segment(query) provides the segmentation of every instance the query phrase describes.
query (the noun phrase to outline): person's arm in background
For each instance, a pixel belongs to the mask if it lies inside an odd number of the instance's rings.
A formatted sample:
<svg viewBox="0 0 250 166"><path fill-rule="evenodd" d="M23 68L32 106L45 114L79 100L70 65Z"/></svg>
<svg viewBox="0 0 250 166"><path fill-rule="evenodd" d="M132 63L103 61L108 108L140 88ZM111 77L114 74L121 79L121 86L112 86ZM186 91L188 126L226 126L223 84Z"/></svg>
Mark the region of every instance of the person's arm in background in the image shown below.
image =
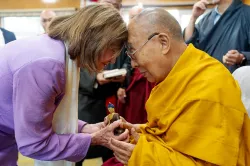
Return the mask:
<svg viewBox="0 0 250 166"><path fill-rule="evenodd" d="M184 39L187 44L192 43L195 45L196 45L196 42L199 37L199 28L202 21L196 25L195 24L198 18L206 11L207 7L206 6L210 3L206 0L202 0L194 4L191 17L188 25L185 29L183 33L183 35Z"/></svg>
<svg viewBox="0 0 250 166"><path fill-rule="evenodd" d="M228 66L239 65L237 66L242 66L249 65L250 52L243 52L245 51L240 52L237 50L231 50L229 51L228 51L226 55L223 56L223 63Z"/></svg>
<svg viewBox="0 0 250 166"><path fill-rule="evenodd" d="M54 112L56 109L57 105L64 94L65 77L64 74L64 65L56 60L50 59L40 59L40 60L30 63L16 71L13 76L13 107L15 130L15 136L19 151L25 156L40 160L66 160L75 162L80 160L85 157L86 154L91 143L91 135L82 133L74 134L56 134L52 128L52 121ZM80 130L84 127L84 122L80 122L78 125Z"/></svg>

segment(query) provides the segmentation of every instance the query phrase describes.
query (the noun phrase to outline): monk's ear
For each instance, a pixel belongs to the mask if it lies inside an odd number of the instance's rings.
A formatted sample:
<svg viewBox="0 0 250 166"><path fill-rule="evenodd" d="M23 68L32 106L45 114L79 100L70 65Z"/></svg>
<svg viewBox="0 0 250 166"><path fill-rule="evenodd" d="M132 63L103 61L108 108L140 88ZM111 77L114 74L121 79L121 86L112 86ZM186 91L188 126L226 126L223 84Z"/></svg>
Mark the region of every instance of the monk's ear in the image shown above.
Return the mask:
<svg viewBox="0 0 250 166"><path fill-rule="evenodd" d="M170 48L170 36L168 34L164 33L160 33L159 36L159 40L162 46L162 54L165 55L169 52Z"/></svg>

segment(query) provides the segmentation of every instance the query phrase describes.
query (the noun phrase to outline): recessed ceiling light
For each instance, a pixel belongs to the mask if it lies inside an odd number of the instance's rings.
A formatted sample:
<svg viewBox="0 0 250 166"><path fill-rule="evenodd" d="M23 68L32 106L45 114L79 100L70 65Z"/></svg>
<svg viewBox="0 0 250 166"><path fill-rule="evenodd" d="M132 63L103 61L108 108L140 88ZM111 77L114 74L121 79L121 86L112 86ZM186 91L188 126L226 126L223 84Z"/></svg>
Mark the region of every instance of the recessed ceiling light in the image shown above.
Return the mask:
<svg viewBox="0 0 250 166"><path fill-rule="evenodd" d="M56 3L58 1L56 0L41 0L45 3Z"/></svg>
<svg viewBox="0 0 250 166"><path fill-rule="evenodd" d="M138 5L139 7L143 8L143 3L139 2Z"/></svg>

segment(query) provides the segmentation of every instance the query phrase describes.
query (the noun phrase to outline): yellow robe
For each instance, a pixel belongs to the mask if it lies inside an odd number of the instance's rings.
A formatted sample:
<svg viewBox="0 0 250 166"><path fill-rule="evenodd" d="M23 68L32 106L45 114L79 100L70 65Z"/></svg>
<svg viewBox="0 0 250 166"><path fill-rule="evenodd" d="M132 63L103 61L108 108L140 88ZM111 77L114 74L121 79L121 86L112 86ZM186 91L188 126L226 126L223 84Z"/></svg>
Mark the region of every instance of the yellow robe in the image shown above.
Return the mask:
<svg viewBox="0 0 250 166"><path fill-rule="evenodd" d="M135 148L129 161L128 166L206 166L214 165L229 166L250 166L250 142L249 138L250 132L250 125L248 116L244 107L241 101L241 93L238 85L229 72L222 64L208 55L204 52L197 49L192 45L189 45L165 80L160 83L153 89L149 98L146 104L146 108L148 116L148 123L141 127L142 134Z"/></svg>
<svg viewBox="0 0 250 166"><path fill-rule="evenodd" d="M248 5L250 5L250 0L244 0L243 2Z"/></svg>

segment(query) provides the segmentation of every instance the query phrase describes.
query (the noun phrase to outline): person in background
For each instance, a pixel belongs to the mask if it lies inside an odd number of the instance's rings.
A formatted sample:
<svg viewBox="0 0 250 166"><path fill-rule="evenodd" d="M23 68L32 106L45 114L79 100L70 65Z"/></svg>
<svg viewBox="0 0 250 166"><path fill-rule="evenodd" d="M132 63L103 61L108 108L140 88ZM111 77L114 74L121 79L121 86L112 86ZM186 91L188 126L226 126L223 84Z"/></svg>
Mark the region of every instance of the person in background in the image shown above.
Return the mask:
<svg viewBox="0 0 250 166"><path fill-rule="evenodd" d="M239 67L250 64L250 6L243 4L241 0L213 0L213 3L217 6L210 12L204 16L196 26L195 24L196 20L207 10L207 6L212 3L207 0L201 0L193 6L192 16L189 23L184 32L184 38L187 44L192 43L196 47L204 51L221 62L229 69L231 73Z"/></svg>
<svg viewBox="0 0 250 166"><path fill-rule="evenodd" d="M146 123L147 121L147 114L145 108L145 104L153 87L153 84L147 81L147 79L140 72L136 67L133 71L131 78L131 81L127 88L119 88L118 93L117 91L118 101L117 109L119 114L129 122L135 124L139 124ZM135 6L130 9L129 14L129 21L143 10L143 8L139 6Z"/></svg>
<svg viewBox="0 0 250 166"><path fill-rule="evenodd" d="M71 99L76 110L78 93L75 87L78 87L78 83L79 67L87 69L94 72L101 71L105 65L117 58L128 36L126 24L116 9L107 5L90 5L71 15L55 18L50 25L48 33L34 37L17 40L8 44L0 50L0 78L5 81L1 82L0 87L0 160L1 166L11 166L17 164L18 150L23 155L35 159L48 161L65 160L75 162L79 161L85 157L90 145L101 145L109 148L111 137L121 140L127 139L128 134L128 130L119 136L114 136L114 131L122 122L117 121L108 126L106 121L95 124L89 124L76 118L75 125L76 130L78 125L78 129L73 133L63 132L63 134L56 133L52 121L59 106L59 112L65 112L61 105L67 105L70 101L63 98ZM71 59L75 63L70 63L75 67L75 71L67 69L73 66L67 65L67 59ZM75 85L68 94L67 87L72 84ZM74 75L73 80L65 75ZM74 128L65 124L65 127Z"/></svg>
<svg viewBox="0 0 250 166"><path fill-rule="evenodd" d="M48 32L48 28L50 23L51 23L52 19L56 17L56 13L53 11L49 9L45 10L43 10L40 15L41 23L42 26L46 34Z"/></svg>
<svg viewBox="0 0 250 166"><path fill-rule="evenodd" d="M94 72L90 73L87 69L81 69L80 74L79 94L78 107L78 118L89 123L95 123L102 122L107 115L107 104L111 99L112 104L116 105L116 101L115 98L118 88L124 87L128 84L131 68L129 57L125 53L126 50L122 49L120 56L110 62L113 64L103 64L107 66L105 66L104 71L108 70L124 68L127 70L127 75L126 75L111 79L105 79L102 72ZM85 159L89 159L101 157L104 162L113 156L113 152L109 149L105 147L101 146L91 146L87 154ZM119 11L122 1L120 0L103 0L99 3L103 5L110 4L113 6ZM76 166L81 166L84 160L77 163L76 162Z"/></svg>
<svg viewBox="0 0 250 166"><path fill-rule="evenodd" d="M130 128L131 136L131 142L119 141L111 138L111 147L114 151L115 158L123 164L130 166L143 166L147 165L154 166L227 166L231 165L238 166L248 166L250 162L250 121L245 108L241 100L241 92L239 87L232 75L224 65L203 51L196 48L191 44L187 46L183 39L181 28L176 19L163 8L158 8L154 9L146 9L138 15L133 18L128 27L128 54L131 58L131 63L133 67L138 68L149 81L157 83L146 102L146 107L148 118L148 123L141 125L133 125L125 122L123 127Z"/></svg>
<svg viewBox="0 0 250 166"><path fill-rule="evenodd" d="M120 10L122 7L122 0L100 0L100 4L110 4L116 8L116 9L120 11Z"/></svg>
<svg viewBox="0 0 250 166"><path fill-rule="evenodd" d="M16 40L16 37L14 33L7 30L3 28L0 28L0 48L4 46L6 44L12 41Z"/></svg>

